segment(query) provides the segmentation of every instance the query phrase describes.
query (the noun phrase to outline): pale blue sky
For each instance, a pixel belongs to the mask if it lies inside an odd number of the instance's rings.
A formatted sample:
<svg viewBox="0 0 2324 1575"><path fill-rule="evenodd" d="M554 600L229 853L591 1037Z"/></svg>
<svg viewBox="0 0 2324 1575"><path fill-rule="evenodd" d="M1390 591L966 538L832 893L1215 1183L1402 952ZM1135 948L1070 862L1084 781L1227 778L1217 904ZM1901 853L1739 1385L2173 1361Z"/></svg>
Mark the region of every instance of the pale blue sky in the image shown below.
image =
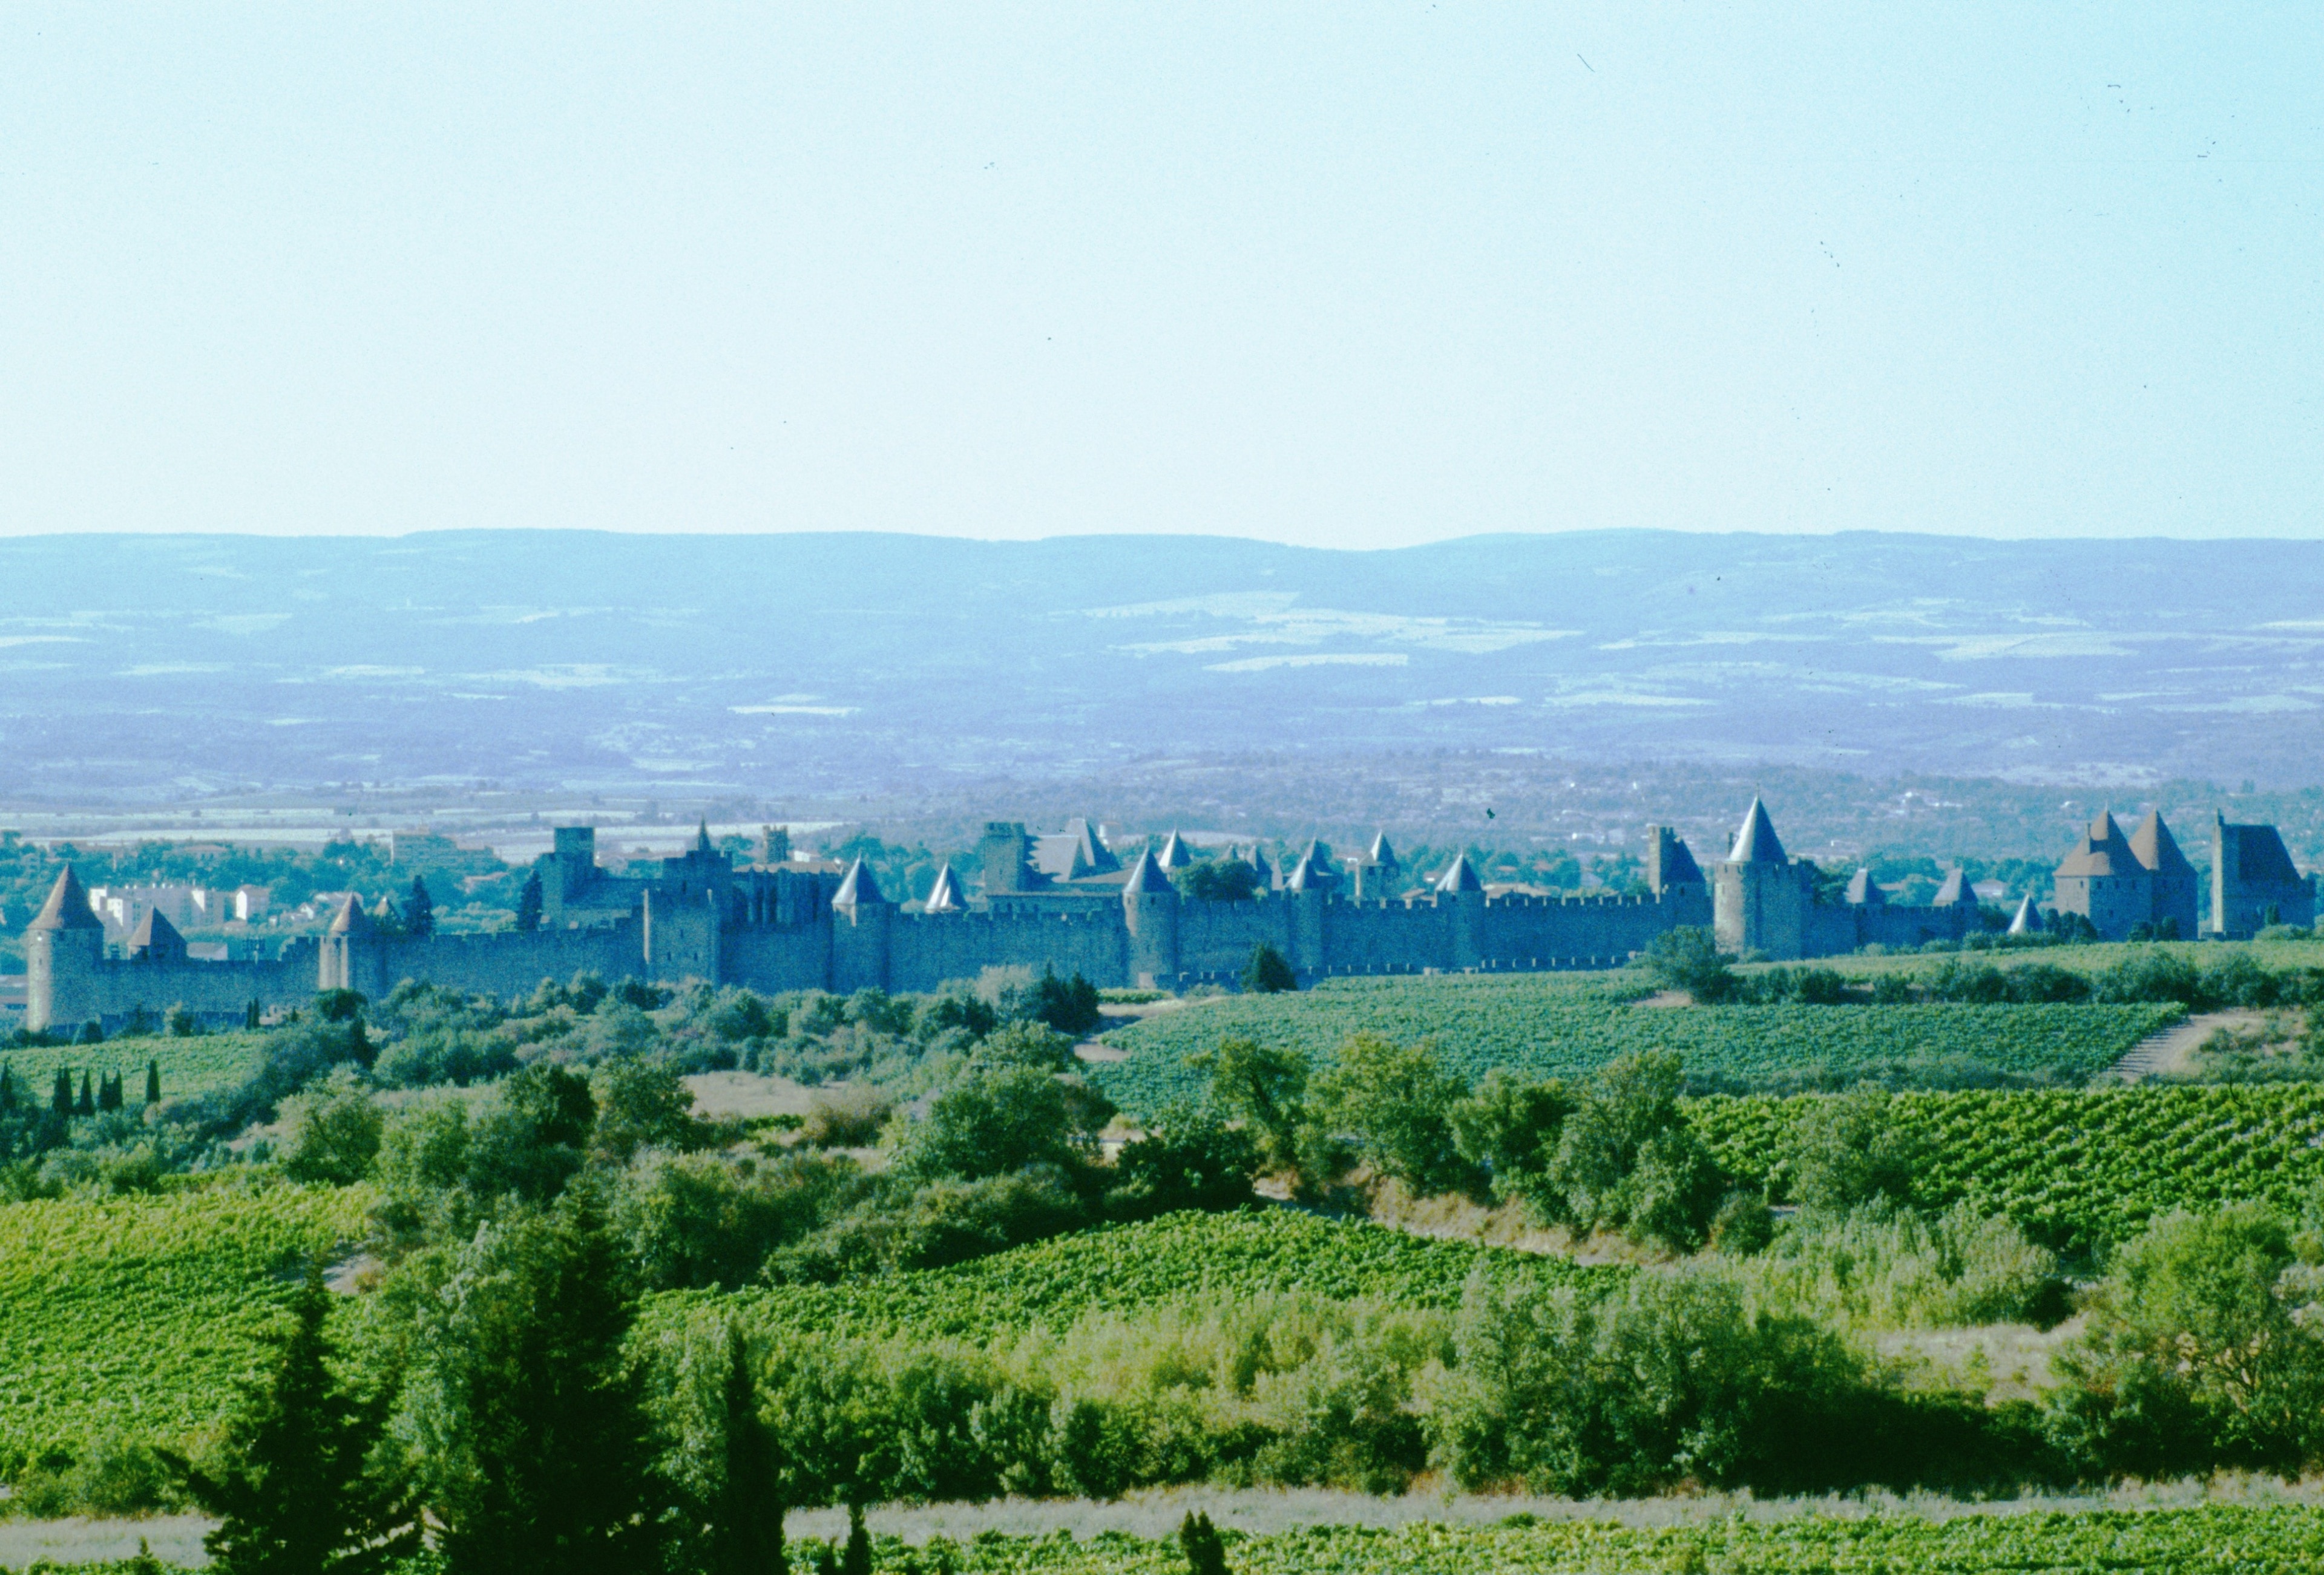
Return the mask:
<svg viewBox="0 0 2324 1575"><path fill-rule="evenodd" d="M0 10L0 530L392 532L446 527L567 526L656 530L876 529L999 537L1120 530L1228 532L1314 545L1388 546L1487 531L1617 527L2111 535L2324 535L2324 10L2315 6L1484 6L1429 5L1000 7L36 6Z"/></svg>

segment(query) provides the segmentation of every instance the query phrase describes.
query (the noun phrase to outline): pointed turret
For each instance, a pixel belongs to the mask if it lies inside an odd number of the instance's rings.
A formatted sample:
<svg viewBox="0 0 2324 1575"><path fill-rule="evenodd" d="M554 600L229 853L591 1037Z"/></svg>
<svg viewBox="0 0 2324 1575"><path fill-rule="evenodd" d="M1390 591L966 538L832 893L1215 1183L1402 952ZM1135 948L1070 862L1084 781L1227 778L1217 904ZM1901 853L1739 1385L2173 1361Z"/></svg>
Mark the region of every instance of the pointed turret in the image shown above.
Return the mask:
<svg viewBox="0 0 2324 1575"><path fill-rule="evenodd" d="M1852 876L1846 890L1845 899L1848 904L1858 906L1882 906L1886 902L1886 895L1883 889L1872 880L1868 868L1860 867Z"/></svg>
<svg viewBox="0 0 2324 1575"><path fill-rule="evenodd" d="M41 911L26 928L35 930L102 929L102 924L92 908L86 891L78 878L76 869L69 864L57 879Z"/></svg>
<svg viewBox="0 0 2324 1575"><path fill-rule="evenodd" d="M152 962L180 962L186 959L186 944L181 935L171 922L156 909L147 908L132 933L125 948L132 957L143 956Z"/></svg>
<svg viewBox="0 0 2324 1575"><path fill-rule="evenodd" d="M2141 866L2110 811L2103 811L2053 873L2061 877L2104 877L2135 874Z"/></svg>
<svg viewBox="0 0 2324 1575"><path fill-rule="evenodd" d="M2033 897L2030 893L2023 897L2007 927L2006 933L2012 935L2024 935L2033 933L2041 928Z"/></svg>
<svg viewBox="0 0 2324 1575"><path fill-rule="evenodd" d="M1151 850L1141 850L1122 889L1125 897L1157 895L1173 889L1161 864Z"/></svg>
<svg viewBox="0 0 2324 1575"><path fill-rule="evenodd" d="M833 907L838 908L853 908L862 906L884 903L885 899L879 889L874 877L860 854L853 862L833 899Z"/></svg>
<svg viewBox="0 0 2324 1575"><path fill-rule="evenodd" d="M362 907L358 896L351 892L344 898L329 928L329 934L336 935L367 934L374 926L370 917Z"/></svg>
<svg viewBox="0 0 2324 1575"><path fill-rule="evenodd" d="M1435 881L1434 889L1440 893L1452 894L1483 891L1483 886L1464 853L1459 853L1450 867Z"/></svg>
<svg viewBox="0 0 2324 1575"><path fill-rule="evenodd" d="M924 911L930 914L959 913L965 909L966 903L948 861L944 863L924 905Z"/></svg>
<svg viewBox="0 0 2324 1575"><path fill-rule="evenodd" d="M1974 902L1974 894L1969 889L1964 871L1957 866L1947 871L1932 902L1932 907L1949 907Z"/></svg>
<svg viewBox="0 0 2324 1575"><path fill-rule="evenodd" d="M1330 849L1317 839L1313 840L1283 885L1285 889L1294 891L1326 891L1337 887L1341 872L1333 865Z"/></svg>
<svg viewBox="0 0 2324 1575"><path fill-rule="evenodd" d="M1245 860L1253 869L1257 877L1257 889L1264 891L1273 889L1276 877L1274 869L1265 854L1261 844L1254 843L1250 849Z"/></svg>
<svg viewBox="0 0 2324 1575"><path fill-rule="evenodd" d="M2157 810L2150 810L2127 839L2133 855L2144 868L2154 875L2192 877L2197 873L2179 847Z"/></svg>
<svg viewBox="0 0 2324 1575"><path fill-rule="evenodd" d="M1383 829L1377 834L1367 855L1367 862L1374 868L1388 873L1400 871L1401 864Z"/></svg>
<svg viewBox="0 0 2324 1575"><path fill-rule="evenodd" d="M1729 862L1784 864L1789 861L1761 799L1755 796L1729 856Z"/></svg>
<svg viewBox="0 0 2324 1575"><path fill-rule="evenodd" d="M1157 858L1157 861L1164 871L1175 870L1188 866L1194 861L1194 854L1175 828L1166 840Z"/></svg>
<svg viewBox="0 0 2324 1575"><path fill-rule="evenodd" d="M713 845L707 831L706 815L698 822L697 836L694 850L696 853L706 855L713 852Z"/></svg>

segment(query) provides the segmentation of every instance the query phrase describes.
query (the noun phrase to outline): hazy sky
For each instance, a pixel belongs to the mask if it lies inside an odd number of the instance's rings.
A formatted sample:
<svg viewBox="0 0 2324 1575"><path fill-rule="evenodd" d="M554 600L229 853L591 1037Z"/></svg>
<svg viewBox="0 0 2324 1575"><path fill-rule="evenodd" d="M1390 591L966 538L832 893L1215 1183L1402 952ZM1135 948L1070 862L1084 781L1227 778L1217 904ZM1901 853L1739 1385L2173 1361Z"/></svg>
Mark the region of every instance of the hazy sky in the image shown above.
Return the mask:
<svg viewBox="0 0 2324 1575"><path fill-rule="evenodd" d="M1123 530L1229 532L1315 545L1388 546L1486 531L1611 527L2117 535L2324 534L2324 7L1804 5L1752 8L1434 5L694 7L6 6L0 37L0 530L377 532L486 525L728 530L867 528L998 537Z"/></svg>

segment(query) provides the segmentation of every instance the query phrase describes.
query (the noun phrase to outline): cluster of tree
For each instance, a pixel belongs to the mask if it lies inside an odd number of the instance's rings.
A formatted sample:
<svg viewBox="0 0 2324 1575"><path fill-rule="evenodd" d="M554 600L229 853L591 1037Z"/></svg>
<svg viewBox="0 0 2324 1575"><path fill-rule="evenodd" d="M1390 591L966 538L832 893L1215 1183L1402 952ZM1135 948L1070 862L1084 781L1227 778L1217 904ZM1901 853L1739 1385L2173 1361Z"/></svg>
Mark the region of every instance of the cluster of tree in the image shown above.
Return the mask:
<svg viewBox="0 0 2324 1575"><path fill-rule="evenodd" d="M1890 1004L1931 1001L1988 1004L2018 1003L2180 1004L2193 1011L2324 1004L2324 967L2268 968L2246 951L2234 951L2206 965L2175 952L2140 947L2101 971L2082 972L2035 962L1998 968L1989 962L1947 959L1924 974L1892 972L1854 980L1831 968L1779 966L1748 974L1734 972L1734 957L1720 951L1711 930L1686 926L1658 935L1645 951L1643 962L1658 987L1686 991L1699 1003Z"/></svg>

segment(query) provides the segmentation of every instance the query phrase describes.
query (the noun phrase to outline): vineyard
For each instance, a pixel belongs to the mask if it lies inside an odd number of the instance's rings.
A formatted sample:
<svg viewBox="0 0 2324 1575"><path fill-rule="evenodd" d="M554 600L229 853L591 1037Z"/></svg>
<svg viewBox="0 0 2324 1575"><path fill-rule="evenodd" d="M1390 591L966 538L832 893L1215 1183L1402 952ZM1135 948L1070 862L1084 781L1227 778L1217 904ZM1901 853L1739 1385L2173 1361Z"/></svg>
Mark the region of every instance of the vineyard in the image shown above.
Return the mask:
<svg viewBox="0 0 2324 1575"><path fill-rule="evenodd" d="M1335 1223L1295 1211L1277 1209L1222 1215L1186 1213L1058 1238L950 1268L903 1272L868 1282L749 1290L721 1303L762 1330L975 1339L1043 1323L1058 1330L1091 1312L1137 1312L1286 1292L1303 1292L1340 1301L1375 1296L1405 1306L1452 1309L1471 1273L1480 1267L1545 1283L1580 1284L1614 1273L1490 1248L1425 1239L1372 1225ZM701 1303L700 1294L663 1298L665 1312Z"/></svg>
<svg viewBox="0 0 2324 1575"><path fill-rule="evenodd" d="M1905 1093L1891 1105L1895 1121L1924 1139L1929 1152L1916 1184L1920 1201L1937 1207L1965 1200L1983 1211L2006 1212L2035 1234L2058 1242L2126 1239L2164 1212L2255 1198L2292 1207L2324 1183L2324 1085L2187 1086L2149 1085L2107 1089ZM1783 1180L1768 1174L1785 1131L1807 1097L1790 1101L1758 1097L1692 1101L1688 1118L1729 1172L1755 1182Z"/></svg>
<svg viewBox="0 0 2324 1575"><path fill-rule="evenodd" d="M235 1085L248 1078L258 1066L263 1051L263 1034L237 1032L191 1037L142 1036L88 1045L24 1045L0 1052L0 1065L6 1066L19 1097L45 1102L57 1071L69 1071L77 1081L85 1073L96 1077L119 1073L129 1105L142 1102L149 1061L159 1064L163 1099L172 1100Z"/></svg>
<svg viewBox="0 0 2324 1575"><path fill-rule="evenodd" d="M366 1199L364 1192L230 1184L163 1195L26 1202L0 1207L0 1468L9 1469L46 1449L118 1433L149 1441L183 1441L217 1423L235 1403L235 1383L254 1370L263 1338L304 1260L331 1252L364 1230Z"/></svg>
<svg viewBox="0 0 2324 1575"><path fill-rule="evenodd" d="M1840 1077L1907 1061L1949 1063L1994 1073L2080 1080L2109 1065L2140 1040L2182 1015L2171 1005L1768 1005L1661 1009L1628 1004L1636 993L1605 982L1537 975L1527 977L1341 981L1305 992L1232 997L1161 1013L1104 1036L1129 1059L1096 1064L1092 1072L1109 1096L1133 1115L1150 1116L1176 1099L1200 1094L1203 1082L1185 1058L1234 1036L1304 1052L1319 1066L1328 1064L1337 1045L1358 1031L1374 1032L1404 1044L1433 1039L1446 1066L1472 1080L1499 1066L1545 1076L1582 1074L1625 1053L1663 1051L1679 1053L1690 1072L1749 1082L1778 1074L1820 1072Z"/></svg>
<svg viewBox="0 0 2324 1575"><path fill-rule="evenodd" d="M1943 1520L1904 1515L1723 1520L1694 1525L1630 1526L1606 1520L1511 1521L1487 1527L1418 1524L1391 1529L1336 1525L1228 1539L1228 1562L1241 1575L1491 1575L1584 1570L1601 1575L1713 1570L1740 1575L1822 1575L1833 1571L1941 1572L1945 1575L2021 1575L2027 1571L2172 1571L2175 1575L2285 1575L2324 1568L2324 1512L2310 1506L2255 1505L2128 1511L1964 1515ZM876 1570L953 1568L970 1575L1183 1575L1187 1566L1175 1542L1105 1532L1083 1542L1063 1533L1042 1538L986 1534L934 1554L881 1537L875 1547Z"/></svg>

